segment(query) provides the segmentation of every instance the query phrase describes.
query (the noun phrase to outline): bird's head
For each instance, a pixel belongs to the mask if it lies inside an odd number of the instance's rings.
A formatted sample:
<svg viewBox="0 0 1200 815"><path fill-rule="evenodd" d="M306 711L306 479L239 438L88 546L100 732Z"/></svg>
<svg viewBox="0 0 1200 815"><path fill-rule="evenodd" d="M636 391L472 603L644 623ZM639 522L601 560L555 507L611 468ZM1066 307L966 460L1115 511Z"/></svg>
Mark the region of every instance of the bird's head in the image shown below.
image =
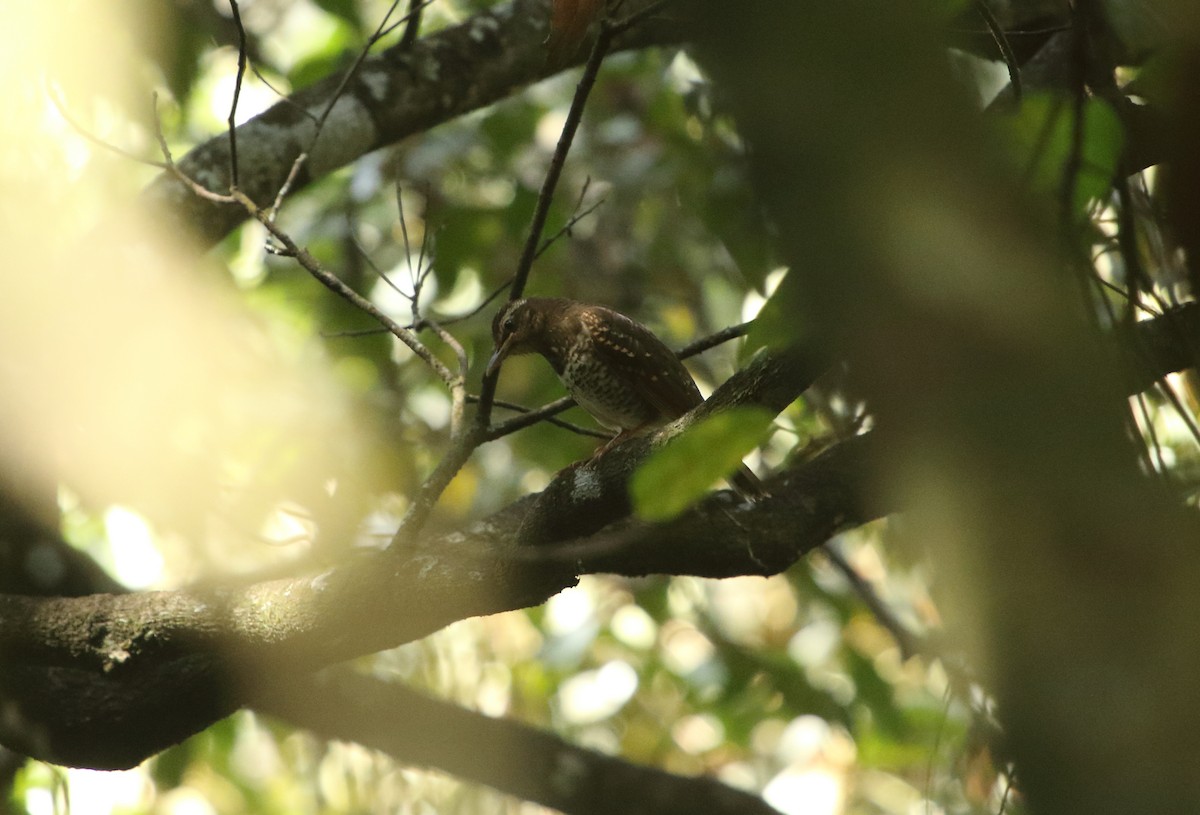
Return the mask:
<svg viewBox="0 0 1200 815"><path fill-rule="evenodd" d="M534 299L519 299L509 303L497 313L493 321L492 331L495 349L487 367L487 375L492 375L504 359L511 355L527 354L537 351L537 340L544 335L546 328L547 310L542 307L542 301Z"/></svg>

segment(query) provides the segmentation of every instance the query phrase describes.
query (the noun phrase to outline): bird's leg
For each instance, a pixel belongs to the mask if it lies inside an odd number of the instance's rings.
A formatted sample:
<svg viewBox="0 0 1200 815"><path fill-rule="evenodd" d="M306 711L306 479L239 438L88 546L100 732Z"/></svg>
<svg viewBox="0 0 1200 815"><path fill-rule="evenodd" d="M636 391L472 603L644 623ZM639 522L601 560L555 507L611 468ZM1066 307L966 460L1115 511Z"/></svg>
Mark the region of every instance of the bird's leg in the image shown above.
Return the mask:
<svg viewBox="0 0 1200 815"><path fill-rule="evenodd" d="M640 433L653 424L652 422L645 422L635 427L622 430L598 448L592 455L591 460L596 460L600 458L610 450L624 441Z"/></svg>

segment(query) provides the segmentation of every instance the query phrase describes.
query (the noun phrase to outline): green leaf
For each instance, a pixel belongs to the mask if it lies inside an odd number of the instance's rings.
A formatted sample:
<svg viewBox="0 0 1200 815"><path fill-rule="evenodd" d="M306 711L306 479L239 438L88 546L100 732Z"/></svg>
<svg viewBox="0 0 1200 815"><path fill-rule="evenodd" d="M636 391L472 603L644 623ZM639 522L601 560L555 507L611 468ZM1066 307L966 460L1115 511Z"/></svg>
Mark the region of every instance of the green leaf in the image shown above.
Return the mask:
<svg viewBox="0 0 1200 815"><path fill-rule="evenodd" d="M1080 118L1077 114L1074 101L1061 94L1039 93L1025 96L1019 111L1006 121L1006 129L1018 168L1036 191L1044 195L1060 196L1064 189L1065 174L1072 170L1075 174L1071 204L1074 211L1084 211L1092 200L1104 196L1111 186L1122 144L1121 124L1114 111L1103 101L1093 98L1087 99ZM1080 128L1077 157L1075 143L1077 117Z"/></svg>
<svg viewBox="0 0 1200 815"><path fill-rule="evenodd" d="M679 514L707 491L718 479L728 475L739 465L743 456L757 446L765 436L774 417L767 411L754 408L735 408L703 420L651 455L634 473L630 483L630 490L636 514L647 520L657 521L667 520Z"/></svg>

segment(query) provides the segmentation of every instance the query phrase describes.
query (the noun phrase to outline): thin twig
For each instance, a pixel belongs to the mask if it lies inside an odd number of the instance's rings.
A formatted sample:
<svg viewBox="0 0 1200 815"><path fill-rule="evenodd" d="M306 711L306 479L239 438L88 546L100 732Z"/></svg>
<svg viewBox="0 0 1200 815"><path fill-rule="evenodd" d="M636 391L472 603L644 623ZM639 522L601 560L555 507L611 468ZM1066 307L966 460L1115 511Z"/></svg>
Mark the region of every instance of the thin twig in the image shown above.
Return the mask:
<svg viewBox="0 0 1200 815"><path fill-rule="evenodd" d="M1014 97L1018 103L1022 97L1022 88L1020 68L1010 42L1007 35L985 0L975 0L974 6L977 12L984 21L987 28L1002 56L1007 68Z"/></svg>
<svg viewBox="0 0 1200 815"><path fill-rule="evenodd" d="M419 268L414 274L412 260L411 245L404 208L401 183L398 178L395 185L395 193L402 238L405 259L413 292L410 302L413 326L423 323L420 313L420 303L421 285L423 281Z"/></svg>
<svg viewBox="0 0 1200 815"><path fill-rule="evenodd" d="M427 7L431 5L436 0L423 0L422 2L416 3L410 3L410 9L404 16L392 23L380 29L377 33L376 42L384 38L394 31L400 26L411 22L414 14L418 15Z"/></svg>
<svg viewBox="0 0 1200 815"><path fill-rule="evenodd" d="M609 27L610 37L614 38L619 36L655 14L674 0L657 0L638 11L612 23Z"/></svg>
<svg viewBox="0 0 1200 815"><path fill-rule="evenodd" d="M705 337L700 338L685 346L677 354L680 359L687 359L731 340L746 335L753 323L746 322L727 327Z"/></svg>
<svg viewBox="0 0 1200 815"><path fill-rule="evenodd" d="M383 280L390 288L405 300L411 300L412 296L401 288L391 280L389 275L378 266L368 252L355 235L351 233L350 238L350 242L357 252L379 279ZM378 329L372 329L370 333L375 333ZM407 328L412 328L412 326L404 326Z"/></svg>
<svg viewBox="0 0 1200 815"><path fill-rule="evenodd" d="M996 815L1004 815L1009 798L1014 785L1015 775L1015 768L1009 767L1005 771L1006 781Z"/></svg>
<svg viewBox="0 0 1200 815"><path fill-rule="evenodd" d="M583 114L586 103L598 75L600 67L615 37L638 20L624 20L615 22L606 17L601 23L600 29L585 65L537 200L525 243L515 271L509 293L510 301L520 298L541 245L541 239L555 191ZM484 374L476 420L482 436L488 426L499 371ZM638 14L637 19L644 17L646 11L656 10L664 3L660 0Z"/></svg>
<svg viewBox="0 0 1200 815"><path fill-rule="evenodd" d="M470 310L462 314L453 316L444 316L440 319L441 325L448 325L464 321L473 317L480 313L492 302L502 294L512 284L512 278L510 278L496 288L482 301Z"/></svg>
<svg viewBox="0 0 1200 815"><path fill-rule="evenodd" d="M569 235L576 224L596 210L605 203L605 199L600 199L583 210L578 212L571 217L565 225L544 241L535 254L535 259L538 258L554 244L558 240L565 235Z"/></svg>
<svg viewBox="0 0 1200 815"><path fill-rule="evenodd" d="M350 329L335 331L324 331L320 332L320 336L325 339L331 339L354 338L377 335L383 333L391 333L382 327L372 327L374 328L354 329Z"/></svg>
<svg viewBox="0 0 1200 815"><path fill-rule="evenodd" d="M1067 234L1074 235L1075 220L1073 207L1082 160L1087 96L1086 81L1088 48L1083 6L1073 3L1070 11L1074 33L1071 73L1072 112L1069 150L1063 171L1061 191L1061 223Z"/></svg>
<svg viewBox="0 0 1200 815"><path fill-rule="evenodd" d="M268 210L268 214L273 223L282 205L283 199L289 194L309 156L308 151L301 151L294 161L284 182L279 188L273 201Z"/></svg>
<svg viewBox="0 0 1200 815"><path fill-rule="evenodd" d="M452 400L450 422L451 438L460 438L464 432L465 405L467 401L466 380L469 367L469 361L467 353L461 343L449 332L433 321L426 320L425 324L452 350L455 355L458 366L458 375L450 386Z"/></svg>
<svg viewBox="0 0 1200 815"><path fill-rule="evenodd" d="M167 163L144 158L111 143L106 141L88 130L69 113L64 102L58 97L58 91L47 82L45 91L59 114L76 133L92 143L117 155L137 163L163 170L169 169Z"/></svg>
<svg viewBox="0 0 1200 815"><path fill-rule="evenodd" d="M560 419L552 415L539 417L539 421L545 421L550 424L580 435L603 439L610 439L612 434L593 428L588 428ZM497 399L493 403L495 407L512 410L524 415L532 414L536 410L519 404ZM538 410L555 405L562 401L566 402L568 408L575 403L568 398L559 400ZM467 402L472 403L478 403L478 396L469 394Z"/></svg>
<svg viewBox="0 0 1200 815"><path fill-rule="evenodd" d="M418 37L422 14L420 13L426 3L422 3L421 0L409 0L409 10L407 16L407 24L399 43L400 48L405 51L411 50Z"/></svg>
<svg viewBox="0 0 1200 815"><path fill-rule="evenodd" d="M556 400L522 415L490 425L485 435L486 440L492 441L543 421L563 412L576 404L574 400L568 396ZM483 401L481 396L478 401Z"/></svg>
<svg viewBox="0 0 1200 815"><path fill-rule="evenodd" d="M430 244L430 232L427 219L429 213L426 213L422 232L421 243L419 248L417 266L418 270L418 283L423 284L428 275L432 272L433 267L432 252L432 248ZM428 202L430 196L426 190L425 199ZM425 263L427 256L429 259L429 263L427 267Z"/></svg>
<svg viewBox="0 0 1200 815"><path fill-rule="evenodd" d="M376 319L429 366L439 378L449 386L453 388L457 378L419 339L415 333L398 324L366 298L361 295L328 270L305 249L297 245L290 235L270 220L266 211L260 208L243 193L234 190L233 199L244 207L249 214L265 226L272 237L279 245L274 252L294 259L320 282L336 294Z"/></svg>
<svg viewBox="0 0 1200 815"><path fill-rule="evenodd" d="M250 72L271 91L275 94L279 101L287 107L297 112L302 116L307 118L315 122L316 118L312 113L302 106L298 104L287 94L275 86L261 71L255 63L251 62L248 65Z"/></svg>
<svg viewBox="0 0 1200 815"><path fill-rule="evenodd" d="M157 112L157 92L152 94L153 121L155 136L164 160L166 170L187 187L197 196L215 203L235 203L232 195L219 193L209 190L182 171L175 163L163 132Z"/></svg>
<svg viewBox="0 0 1200 815"><path fill-rule="evenodd" d="M1140 393L1134 398L1138 405L1145 433L1148 438L1148 449L1153 452L1154 457L1150 462L1151 467L1150 473L1159 475L1163 479L1168 482L1172 480L1171 474L1165 460L1162 448L1144 393Z"/></svg>
<svg viewBox="0 0 1200 815"><path fill-rule="evenodd" d="M238 36L238 57L236 79L228 117L228 136L230 148L230 176L232 188L236 189L239 185L239 166L237 149L236 126L236 116L243 81L247 63L247 39L245 29L241 18L238 0L229 0Z"/></svg>
<svg viewBox="0 0 1200 815"><path fill-rule="evenodd" d="M423 8L435 0L427 0L417 3L410 3L410 11L389 27L389 21L399 4L400 0L394 0L376 29L359 52L354 62L341 78L319 116L311 117L315 123L313 134L306 149L301 151L295 160L287 178L277 193L270 211L273 215L280 207L282 201L290 190L316 144L330 115L351 81L356 76L372 47L398 25L410 20L414 14L419 14Z"/></svg>
<svg viewBox="0 0 1200 815"><path fill-rule="evenodd" d="M846 579L853 589L875 618L892 636L900 650L902 659L906 660L916 655L937 656L921 635L909 630L877 593L874 587L845 557L835 543L828 542L821 547L829 560Z"/></svg>
<svg viewBox="0 0 1200 815"><path fill-rule="evenodd" d="M1160 391L1187 426L1193 439L1200 445L1200 429L1192 415L1191 411L1187 409L1167 379L1163 378L1158 381L1157 385Z"/></svg>
<svg viewBox="0 0 1200 815"><path fill-rule="evenodd" d="M578 85L540 191L522 252L517 264L510 292L510 299L517 299L522 295L538 249L555 192L585 108L588 97L598 75L600 66L611 44L613 27L611 22L604 21L591 51Z"/></svg>

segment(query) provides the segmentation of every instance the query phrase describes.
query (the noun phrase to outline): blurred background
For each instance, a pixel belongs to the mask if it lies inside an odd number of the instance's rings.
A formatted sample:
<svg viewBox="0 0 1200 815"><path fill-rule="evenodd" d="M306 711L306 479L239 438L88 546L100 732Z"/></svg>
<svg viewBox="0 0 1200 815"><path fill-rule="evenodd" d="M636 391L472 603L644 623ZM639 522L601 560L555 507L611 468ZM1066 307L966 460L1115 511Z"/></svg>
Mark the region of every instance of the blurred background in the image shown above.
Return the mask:
<svg viewBox="0 0 1200 815"><path fill-rule="evenodd" d="M158 129L176 157L225 129L237 70L237 32L224 0L128 0L105 4L6 4L0 11L0 83L9 113L0 122L0 232L6 252L6 295L0 302L3 476L11 517L55 531L128 589L168 588L326 567L389 540L414 491L447 447L450 394L422 361L287 259L268 256L264 228L247 223L209 251L137 218L136 197L159 172ZM992 699L939 651L938 566L900 520L884 520L847 532L779 577L720 580L589 576L542 607L458 623L422 641L359 660L356 667L483 711L547 728L578 744L683 774L707 773L757 793L786 814L1022 812L1005 757L995 756ZM643 320L673 347L754 317L777 289L784 316L803 322L773 222L753 194L744 140L699 59L679 47L614 54L606 60L561 184L547 232L570 226L537 262L527 292L603 303ZM436 318L469 350L475 388L491 347L491 308L471 313L511 275L579 74L569 70L495 105L372 153L312 184L283 208L278 223L328 267L401 323ZM243 711L128 772L74 771L8 756L4 778L14 813L531 813L548 810ZM1154 173L1139 178L1128 202L1110 189L1123 134L1114 112L1093 99L1073 208L1092 250L1086 275L1127 295L1110 297L1117 314L1191 297L1178 239L1156 226ZM239 121L352 62L391 4L377 0L242 0L251 72L240 90ZM596 448L596 438L544 423L480 448L446 490L432 524L446 530L509 504ZM806 458L869 425L856 390L830 381L787 409L752 462L761 472ZM1055 125L1062 101L1038 96L989 135L997 163L1056 194L1072 131ZM1175 381L1175 399L1156 391L1131 403L1131 434L1146 440L1145 471L1183 479L1199 461L1187 382ZM957 98L982 109L1010 79L985 20L970 3L943 3L928 15L947 24ZM543 360L523 357L505 365L498 398L532 408L563 394ZM1071 22L1064 5L994 7L992 14L1041 42ZM725 380L753 349L731 342L688 361L705 394ZM481 0L435 0L425 10L420 33L431 34L495 4ZM1114 220L1141 211L1140 254L1150 275L1133 285ZM914 211L915 234L949 255L961 249L926 210ZM52 588L58 577L32 547L0 557ZM910 181L899 170L873 188L882 202ZM453 353L428 330L422 336L449 365ZM852 153L841 160L875 168L896 166ZM918 285L936 303L942 282L934 275ZM595 429L576 408L562 418Z"/></svg>

